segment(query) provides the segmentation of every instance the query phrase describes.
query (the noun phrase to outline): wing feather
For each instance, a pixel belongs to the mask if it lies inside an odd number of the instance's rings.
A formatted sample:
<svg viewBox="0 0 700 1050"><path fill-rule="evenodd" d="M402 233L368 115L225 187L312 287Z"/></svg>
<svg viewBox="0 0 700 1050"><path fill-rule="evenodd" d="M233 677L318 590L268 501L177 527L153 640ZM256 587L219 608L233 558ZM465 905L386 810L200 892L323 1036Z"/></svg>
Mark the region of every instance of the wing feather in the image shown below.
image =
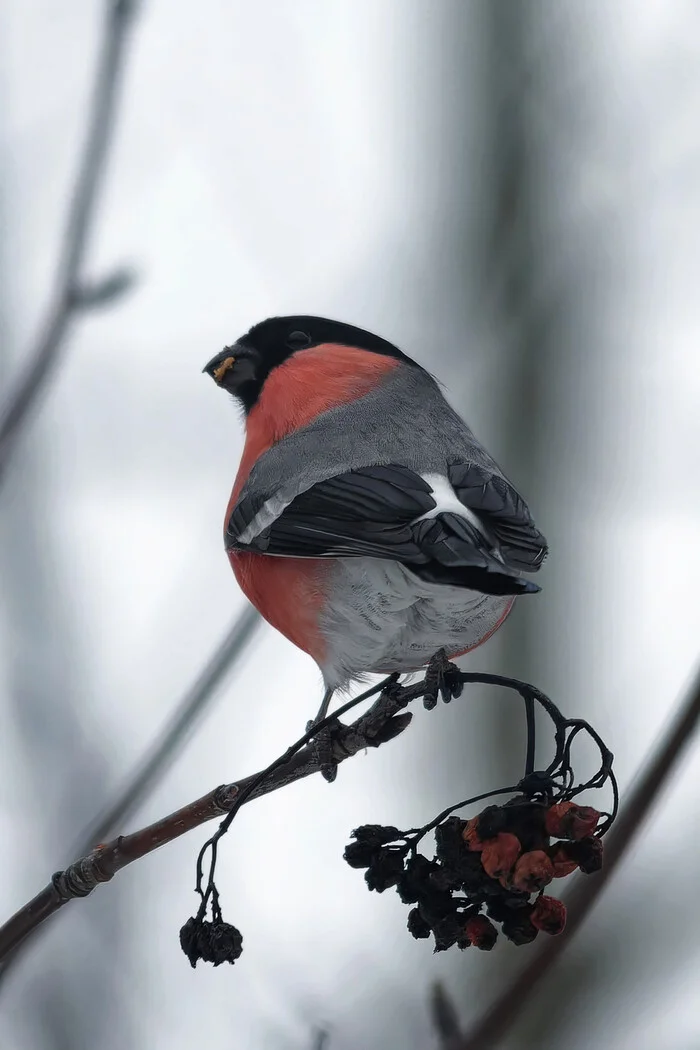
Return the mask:
<svg viewBox="0 0 700 1050"><path fill-rule="evenodd" d="M227 546L233 550L250 550L281 557L369 557L399 560L425 579L473 588L488 593L516 593L539 589L518 578L520 571L537 571L546 553L546 542L534 525L525 502L505 479L473 464L458 463L449 468L449 480L460 502L473 513L469 516L440 508L430 484L416 472L398 465L369 466L321 481L296 497L268 524L250 539L250 527L261 508L253 495L243 496L232 513L227 532Z"/></svg>

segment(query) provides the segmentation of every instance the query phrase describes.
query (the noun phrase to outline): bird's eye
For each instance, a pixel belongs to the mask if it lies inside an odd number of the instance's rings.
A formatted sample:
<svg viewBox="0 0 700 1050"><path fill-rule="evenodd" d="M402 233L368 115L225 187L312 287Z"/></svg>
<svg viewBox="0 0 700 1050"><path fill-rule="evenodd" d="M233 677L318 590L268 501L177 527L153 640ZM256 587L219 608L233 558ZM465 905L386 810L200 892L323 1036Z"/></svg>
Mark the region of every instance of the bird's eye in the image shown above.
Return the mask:
<svg viewBox="0 0 700 1050"><path fill-rule="evenodd" d="M312 341L308 333L298 330L290 333L286 339L286 344L291 350L296 350L308 347Z"/></svg>

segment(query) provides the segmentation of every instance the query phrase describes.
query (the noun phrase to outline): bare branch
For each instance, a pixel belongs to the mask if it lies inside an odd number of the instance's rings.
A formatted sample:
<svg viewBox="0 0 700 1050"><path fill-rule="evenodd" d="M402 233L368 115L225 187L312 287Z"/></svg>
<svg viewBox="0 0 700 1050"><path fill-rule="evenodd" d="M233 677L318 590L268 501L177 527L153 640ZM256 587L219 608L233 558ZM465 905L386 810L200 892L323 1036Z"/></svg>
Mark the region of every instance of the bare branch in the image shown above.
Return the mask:
<svg viewBox="0 0 700 1050"><path fill-rule="evenodd" d="M78 312L114 301L133 285L133 275L121 268L102 281L83 285L81 271L95 215L98 196L103 180L119 97L129 31L137 8L137 0L108 0L102 52L97 69L86 140L68 210L68 214L55 276L52 300L35 346L0 414L0 479L4 474L24 425L44 392L61 356L70 323Z"/></svg>
<svg viewBox="0 0 700 1050"><path fill-rule="evenodd" d="M95 309L112 304L127 293L136 284L137 276L134 270L126 266L122 266L115 269L106 275L90 282L85 281L78 287L73 290L71 303L74 309Z"/></svg>
<svg viewBox="0 0 700 1050"><path fill-rule="evenodd" d="M313 1038L313 1050L330 1050L330 1031L326 1028L318 1028L315 1032Z"/></svg>
<svg viewBox="0 0 700 1050"><path fill-rule="evenodd" d="M196 720L201 718L225 675L242 655L261 619L253 607L247 607L233 625L196 680L184 696L173 714L169 725L159 734L158 741L130 776L122 792L83 834L72 855L86 854L98 843L115 833L120 823L129 818L170 766Z"/></svg>
<svg viewBox="0 0 700 1050"><path fill-rule="evenodd" d="M462 1037L458 1015L454 1004L447 992L442 982L438 981L432 985L430 1001L430 1012L441 1050L456 1050Z"/></svg>
<svg viewBox="0 0 700 1050"><path fill-rule="evenodd" d="M0 930L0 962L32 932L70 900L88 895L98 884L108 881L121 869L206 822L229 813L234 807L320 771L319 753L310 741L320 731L334 724L337 717L378 691L378 686L353 699L307 733L267 769L234 783L217 787L204 796L156 822L130 835L118 837L97 847L54 876L51 881L36 897L17 912ZM349 726L343 726L333 739L333 760L339 763L368 747L376 747L397 735L407 727L412 717L409 713L397 714L398 709L425 692L424 684L420 683L402 691L400 702L394 699L394 694L383 692L369 710Z"/></svg>
<svg viewBox="0 0 700 1050"><path fill-rule="evenodd" d="M552 786L561 781L554 797L574 796L587 788L609 785L613 792L613 808L598 833L602 836L613 821L617 807L617 790L611 765L612 756L596 732L581 719L566 719L551 700L531 685L501 676L460 671L440 650L430 662L422 681L400 687L396 673L350 700L320 722L311 725L307 732L260 773L218 788L167 817L139 831L99 845L61 872L56 873L47 887L0 928L0 961L69 900L88 895L99 883L109 881L122 868L214 817L223 817L218 829L201 849L197 861L197 887L204 917L210 896L215 900L220 922L221 914L214 879L218 842L242 805L254 798L278 789L313 773L325 771L330 763L336 765L367 747L377 747L403 732L413 717L402 709L419 697L428 711L436 706L439 696L446 702L461 695L464 684L488 684L515 690L525 702L528 738L535 728L529 709L533 700L548 714L554 728L556 755L546 770L535 773L528 769L521 785L536 776L539 790L545 781ZM570 758L571 745L579 732L586 732L599 747L602 763L597 773L584 784L574 784ZM414 842L418 841L454 810L498 793L518 791L520 786L487 793L451 806L422 828L414 829ZM349 726L337 720L359 704L376 697L370 709ZM203 886L203 856L211 850L208 884ZM182 946L194 966L203 953L193 956ZM192 918L184 926L200 921ZM528 757L532 750L528 741Z"/></svg>
<svg viewBox="0 0 700 1050"><path fill-rule="evenodd" d="M247 607L233 625L196 680L177 706L168 726L159 734L157 742L128 779L122 791L107 809L84 831L70 856L88 855L97 843L105 841L116 832L120 824L131 816L172 763L196 720L202 717L223 678L242 654L261 619L252 607ZM0 989L4 984L7 975L22 954L16 950L0 964ZM28 946L29 938L23 940L22 951Z"/></svg>
<svg viewBox="0 0 700 1050"><path fill-rule="evenodd" d="M462 1040L457 1050L492 1050L510 1030L529 1001L533 992L548 974L590 912L623 859L626 852L691 741L700 721L700 671L681 704L676 716L656 751L642 768L628 801L606 840L605 863L598 878L579 880L567 901L567 926L563 935L548 940L526 968L508 985Z"/></svg>

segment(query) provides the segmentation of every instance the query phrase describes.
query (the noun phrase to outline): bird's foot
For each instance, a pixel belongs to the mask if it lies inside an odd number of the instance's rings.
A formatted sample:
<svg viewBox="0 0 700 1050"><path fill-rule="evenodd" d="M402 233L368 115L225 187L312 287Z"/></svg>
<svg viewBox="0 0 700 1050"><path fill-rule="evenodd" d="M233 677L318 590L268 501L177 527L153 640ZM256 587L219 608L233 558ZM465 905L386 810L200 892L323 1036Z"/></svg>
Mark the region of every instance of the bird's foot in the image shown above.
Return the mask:
<svg viewBox="0 0 700 1050"><path fill-rule="evenodd" d="M423 698L423 703L426 710L434 709L440 697L446 703L461 695L463 688L459 668L448 659L446 651L442 647L431 659L428 664L425 675L425 692Z"/></svg>
<svg viewBox="0 0 700 1050"><path fill-rule="evenodd" d="M313 737L310 745L322 776L327 782L331 783L336 779L338 764L333 752L334 737L341 725L337 719L333 724L325 726ZM306 733L310 732L320 720L318 718L308 722L306 726Z"/></svg>

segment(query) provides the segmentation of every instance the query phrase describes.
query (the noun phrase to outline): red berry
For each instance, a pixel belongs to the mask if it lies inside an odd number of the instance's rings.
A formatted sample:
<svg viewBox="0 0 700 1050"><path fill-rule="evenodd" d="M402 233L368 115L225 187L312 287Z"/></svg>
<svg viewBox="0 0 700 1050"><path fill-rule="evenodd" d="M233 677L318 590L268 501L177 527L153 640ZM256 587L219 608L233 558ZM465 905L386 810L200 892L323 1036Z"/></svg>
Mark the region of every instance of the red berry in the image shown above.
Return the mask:
<svg viewBox="0 0 700 1050"><path fill-rule="evenodd" d="M545 852L540 849L523 854L517 861L513 874L512 883L515 889L528 893L537 892L550 882L554 876L554 870L552 862Z"/></svg>
<svg viewBox="0 0 700 1050"><path fill-rule="evenodd" d="M580 868L583 873L590 874L599 871L603 865L603 842L599 837L593 836L571 844L572 850L572 854L576 859Z"/></svg>
<svg viewBox="0 0 700 1050"><path fill-rule="evenodd" d="M570 854L568 849L569 843L565 842L556 842L550 848L549 855L552 861L554 878L566 877L578 868L578 860L573 858Z"/></svg>
<svg viewBox="0 0 700 1050"><path fill-rule="evenodd" d="M488 951L492 949L496 942L497 936L497 931L495 927L485 915L476 915L468 919L464 928L464 935L470 944L482 950Z"/></svg>
<svg viewBox="0 0 700 1050"><path fill-rule="evenodd" d="M471 851L480 852L487 843L479 837L477 828L479 817L474 817L467 821L462 832L462 837L467 847Z"/></svg>
<svg viewBox="0 0 700 1050"><path fill-rule="evenodd" d="M590 836L596 828L600 817L600 812L591 807L581 806L569 801L553 804L547 811L545 821L546 830L549 835L565 839L578 840Z"/></svg>
<svg viewBox="0 0 700 1050"><path fill-rule="evenodd" d="M556 935L561 933L565 927L566 921L566 908L562 901L542 894L537 900L530 915L530 920L533 926L540 930L551 935Z"/></svg>
<svg viewBox="0 0 700 1050"><path fill-rule="evenodd" d="M492 878L497 879L504 877L511 871L520 853L521 846L517 837L509 833L502 832L486 843L481 853L481 862L485 872Z"/></svg>

